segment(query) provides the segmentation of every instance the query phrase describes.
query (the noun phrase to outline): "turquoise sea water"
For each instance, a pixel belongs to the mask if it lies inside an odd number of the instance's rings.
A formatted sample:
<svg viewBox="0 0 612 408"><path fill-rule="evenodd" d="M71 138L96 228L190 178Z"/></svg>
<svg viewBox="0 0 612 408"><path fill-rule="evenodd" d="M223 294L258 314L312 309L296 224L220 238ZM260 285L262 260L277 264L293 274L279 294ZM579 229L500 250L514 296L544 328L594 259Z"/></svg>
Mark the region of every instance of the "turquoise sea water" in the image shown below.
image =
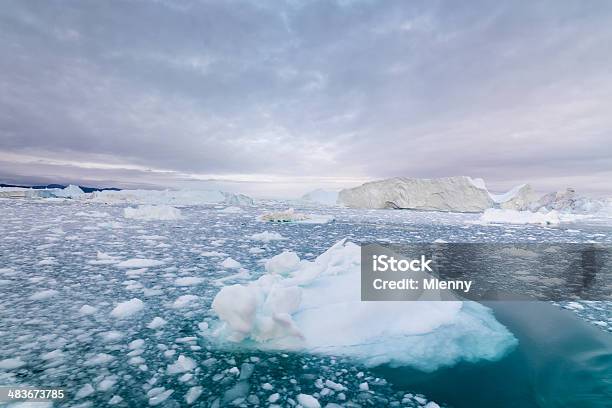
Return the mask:
<svg viewBox="0 0 612 408"><path fill-rule="evenodd" d="M16 369L0 369L0 385L13 384L66 387L71 399L54 406L105 407L114 395L124 398L117 406L147 406L159 388L171 393L160 406L182 406L191 387L203 386L202 395L193 406L205 407L239 400L237 406L266 406L271 395L279 392L278 404L289 406L298 393L321 393L316 381L321 378L345 384L344 400L337 392L320 397L321 402L358 406L420 406L421 399L405 398L405 394L419 394L444 406L465 407L609 407L611 399L612 307L607 303L583 304L583 309L568 311L548 303L491 303L497 318L520 340L517 348L497 362L463 363L428 374L408 368L364 368L358 361L309 355L219 350L200 334L199 323L213 323L216 319L209 306L220 287L218 280L236 273L218 266L227 255L240 262L256 278L263 268L260 261L286 249L295 251L302 259L312 259L345 236L356 242L430 242L439 239L449 242L612 242L609 226L584 224L552 228L536 226L485 226L470 224L478 216L390 211L360 211L336 209L302 209L336 216L336 222L319 225L266 224L255 218L276 205L247 209L243 213L227 214L212 206L182 208L184 220L157 222L127 220L122 215L123 206L61 202L0 201L0 247L0 360L18 358L24 363ZM98 251L124 259L139 258L162 260L163 266L129 272L98 260ZM146 305L141 314L130 320L120 322L109 315L116 303L137 297ZM167 368L181 354L194 360L198 367L188 374L168 375ZM249 235L265 231L277 232L287 239L265 243L248 240ZM205 280L201 285L184 287L173 284L179 276L198 276ZM173 308L176 298L188 294L198 298L185 308ZM157 316L168 321L162 329L153 330L146 327ZM90 385L94 392L78 399L71 398ZM79 311L84 304L97 308L94 313L85 315ZM144 347L130 350L131 341L144 339ZM371 385L368 393L358 388L365 380ZM202 254L216 251L224 254L215 257ZM250 375L235 374L235 368ZM31 297L43 293L51 297Z"/></svg>

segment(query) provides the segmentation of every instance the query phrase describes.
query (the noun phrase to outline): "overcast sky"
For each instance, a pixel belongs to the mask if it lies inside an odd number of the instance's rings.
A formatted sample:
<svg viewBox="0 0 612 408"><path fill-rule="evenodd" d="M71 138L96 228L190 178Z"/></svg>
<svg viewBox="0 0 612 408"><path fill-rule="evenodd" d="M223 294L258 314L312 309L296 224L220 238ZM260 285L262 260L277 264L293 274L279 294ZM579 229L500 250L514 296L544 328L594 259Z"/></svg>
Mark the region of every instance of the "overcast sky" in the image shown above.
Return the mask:
<svg viewBox="0 0 612 408"><path fill-rule="evenodd" d="M275 1L62 1L4 0L0 10L0 182L76 182L89 185L190 187L190 180L220 180L231 189L258 195L296 195L316 187L336 188L393 176L434 177L461 175L484 178L492 188L500 190L528 181L540 192L571 186L585 193L612 193L612 2L608 1L396 1L287 2Z"/></svg>

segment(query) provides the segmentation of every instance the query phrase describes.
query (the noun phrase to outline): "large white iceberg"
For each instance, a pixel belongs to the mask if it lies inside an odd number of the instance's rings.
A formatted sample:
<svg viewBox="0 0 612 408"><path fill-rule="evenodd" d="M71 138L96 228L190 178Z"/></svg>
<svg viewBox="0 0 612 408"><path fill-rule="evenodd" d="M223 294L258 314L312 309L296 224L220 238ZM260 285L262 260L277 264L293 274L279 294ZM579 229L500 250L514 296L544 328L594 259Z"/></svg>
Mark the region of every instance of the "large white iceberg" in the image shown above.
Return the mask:
<svg viewBox="0 0 612 408"><path fill-rule="evenodd" d="M490 195L496 204L502 209L522 211L537 209L537 204L538 196L529 184L524 184L515 187L503 194L494 194L490 193Z"/></svg>
<svg viewBox="0 0 612 408"><path fill-rule="evenodd" d="M106 190L88 194L82 197L85 200L110 204L122 203L135 204L195 205L206 204L214 204L221 203L234 206L249 205L253 205L253 200L248 196L214 190L122 190L118 191Z"/></svg>
<svg viewBox="0 0 612 408"><path fill-rule="evenodd" d="M339 203L352 208L369 208L380 209L384 208L462 212L480 212L492 207L494 202L484 186L480 186L467 176L432 179L422 179L401 177L366 183L357 187L340 191L338 198Z"/></svg>
<svg viewBox="0 0 612 408"><path fill-rule="evenodd" d="M360 247L343 239L311 262L299 259L296 254L286 252L266 262L267 273L249 284L222 287L211 305L221 322L213 334L218 340L236 342L242 346L273 350L302 350L315 353L346 356L358 359L368 365L388 364L395 365L408 365L427 371L464 361L495 360L504 355L517 342L512 334L494 318L491 310L475 302L450 301L382 302L361 302L360 297Z"/></svg>

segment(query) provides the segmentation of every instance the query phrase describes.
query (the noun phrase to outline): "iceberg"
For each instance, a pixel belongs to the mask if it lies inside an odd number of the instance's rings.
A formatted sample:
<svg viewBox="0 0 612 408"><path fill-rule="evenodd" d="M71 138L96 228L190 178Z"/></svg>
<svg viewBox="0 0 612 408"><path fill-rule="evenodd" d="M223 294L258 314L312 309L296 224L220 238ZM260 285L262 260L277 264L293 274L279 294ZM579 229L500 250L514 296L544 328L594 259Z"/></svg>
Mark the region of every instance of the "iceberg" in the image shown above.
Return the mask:
<svg viewBox="0 0 612 408"><path fill-rule="evenodd" d="M85 193L79 186L73 185L72 184L62 189L55 189L51 190L53 195L57 197L68 198L76 198L85 194Z"/></svg>
<svg viewBox="0 0 612 408"><path fill-rule="evenodd" d="M327 206L335 206L337 203L339 193L336 191L331 191L322 189L318 189L305 194L301 198L301 200L306 202L311 203L321 204Z"/></svg>
<svg viewBox="0 0 612 408"><path fill-rule="evenodd" d="M381 209L385 208L456 212L481 212L494 206L494 202L484 186L480 186L471 178L462 176L434 179L422 179L401 177L366 183L357 187L340 191L338 198L339 203L352 208L362 208Z"/></svg>
<svg viewBox="0 0 612 408"><path fill-rule="evenodd" d="M284 252L266 262L266 273L258 279L247 284L224 286L213 299L212 308L220 320L212 330L211 336L223 343L269 350L301 351L354 358L370 366L385 364L396 366L408 365L424 371L430 371L462 361L497 360L516 344L516 338L502 325L496 321L490 309L475 302L462 301L362 302L360 298L360 247L343 239L312 261L300 260L295 253Z"/></svg>
<svg viewBox="0 0 612 408"><path fill-rule="evenodd" d="M608 203L604 200L593 199L582 196L578 196L573 188L568 188L564 191L559 191L550 193L543 196L537 202L540 208L545 208L549 210L553 210L576 213L595 213L604 210L608 207Z"/></svg>
<svg viewBox="0 0 612 408"><path fill-rule="evenodd" d="M538 196L529 184L523 184L513 188L504 194L497 195L489 193L490 195L499 208L504 209L522 211L537 209L537 204Z"/></svg>
<svg viewBox="0 0 612 408"><path fill-rule="evenodd" d="M83 195L80 198L87 201L111 204L146 204L169 205L190 205L213 204L224 204L234 206L240 206L253 205L253 200L248 196L214 190L125 190L116 191L110 190L106 190Z"/></svg>

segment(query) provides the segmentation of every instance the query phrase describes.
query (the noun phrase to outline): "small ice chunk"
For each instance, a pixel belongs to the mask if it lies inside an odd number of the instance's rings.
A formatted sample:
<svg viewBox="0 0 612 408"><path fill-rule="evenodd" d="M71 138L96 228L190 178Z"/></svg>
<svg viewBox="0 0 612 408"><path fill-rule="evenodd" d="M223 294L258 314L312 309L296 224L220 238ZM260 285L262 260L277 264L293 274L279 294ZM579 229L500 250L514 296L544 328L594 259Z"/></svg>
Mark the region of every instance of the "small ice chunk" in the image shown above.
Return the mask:
<svg viewBox="0 0 612 408"><path fill-rule="evenodd" d="M158 405L164 402L170 395L174 393L174 390L170 389L162 392L149 399L149 405L154 406Z"/></svg>
<svg viewBox="0 0 612 408"><path fill-rule="evenodd" d="M115 395L108 401L109 405L114 405L118 404L123 401L123 398L121 396Z"/></svg>
<svg viewBox="0 0 612 408"><path fill-rule="evenodd" d="M275 394L271 394L268 398L268 402L273 403L275 403L280 398L280 394L278 393L273 393Z"/></svg>
<svg viewBox="0 0 612 408"><path fill-rule="evenodd" d="M116 342L120 340L125 336L122 332L112 330L110 331L103 332L99 334L102 338L103 341L107 343L112 343Z"/></svg>
<svg viewBox="0 0 612 408"><path fill-rule="evenodd" d="M188 306L194 301L198 299L199 297L195 295L180 295L174 302L172 306L174 308L181 309L179 308L184 308Z"/></svg>
<svg viewBox="0 0 612 408"><path fill-rule="evenodd" d="M330 380L326 380L325 383L325 385L326 387L338 392L341 391L345 391L346 389L346 387L341 384L334 382Z"/></svg>
<svg viewBox="0 0 612 408"><path fill-rule="evenodd" d="M116 379L112 378L104 378L98 385L97 389L104 392L109 390L117 383Z"/></svg>
<svg viewBox="0 0 612 408"><path fill-rule="evenodd" d="M128 301L120 302L111 312L111 316L117 318L121 319L129 317L140 312L144 309L144 304L139 298L133 298Z"/></svg>
<svg viewBox="0 0 612 408"><path fill-rule="evenodd" d="M299 394L297 397L298 402L302 407L307 408L320 408L321 406L318 400L314 397L310 395L306 394Z"/></svg>
<svg viewBox="0 0 612 408"><path fill-rule="evenodd" d="M32 300L43 300L48 299L60 293L56 290L50 289L46 290L39 291L31 295L30 298Z"/></svg>
<svg viewBox="0 0 612 408"><path fill-rule="evenodd" d="M167 324L167 321L164 319L160 317L155 317L147 326L147 328L154 330L158 329L162 327Z"/></svg>
<svg viewBox="0 0 612 408"><path fill-rule="evenodd" d="M175 363L171 364L167 366L167 372L172 375L187 372L192 370L197 366L194 360L190 358L183 355L180 355Z"/></svg>
<svg viewBox="0 0 612 408"><path fill-rule="evenodd" d="M86 397L94 393L96 391L90 383L87 383L78 390L75 396L75 399L81 399Z"/></svg>
<svg viewBox="0 0 612 408"><path fill-rule="evenodd" d="M91 315L97 312L98 309L95 307L85 304L79 309L79 313L84 316Z"/></svg>
<svg viewBox="0 0 612 408"><path fill-rule="evenodd" d="M23 366L26 363L23 361L18 357L16 358L10 358L2 360L0 360L0 369L12 370Z"/></svg>
<svg viewBox="0 0 612 408"><path fill-rule="evenodd" d="M249 238L253 240L265 242L268 242L276 240L284 240L285 238L280 234L276 232L271 232L265 231L260 233L256 233L250 236Z"/></svg>
<svg viewBox="0 0 612 408"><path fill-rule="evenodd" d="M359 390L363 391L367 391L369 390L369 386L367 382L364 382L359 384Z"/></svg>
<svg viewBox="0 0 612 408"><path fill-rule="evenodd" d="M102 365L108 363L113 360L114 360L114 356L104 353L100 353L85 361L84 365L87 366L91 366Z"/></svg>
<svg viewBox="0 0 612 408"><path fill-rule="evenodd" d="M159 266L164 264L164 262L159 260L140 258L133 258L118 263L116 266L122 268L146 268Z"/></svg>
<svg viewBox="0 0 612 408"><path fill-rule="evenodd" d="M265 383L261 385L262 389L267 390L272 390L274 387L269 383Z"/></svg>
<svg viewBox="0 0 612 408"><path fill-rule="evenodd" d="M237 261L230 257L227 257L222 263L221 261L221 265L223 268L232 269L236 269L241 267L242 266L240 262Z"/></svg>
<svg viewBox="0 0 612 408"><path fill-rule="evenodd" d="M206 280L203 278L193 276L189 276L187 277L181 277L176 279L175 281L175 285L178 286L191 286L200 284Z"/></svg>
<svg viewBox="0 0 612 408"><path fill-rule="evenodd" d="M45 353L41 355L41 359L46 360L53 360L60 359L64 357L64 355L61 349L55 349L55 350Z"/></svg>
<svg viewBox="0 0 612 408"><path fill-rule="evenodd" d="M194 402L199 398L203 391L203 387L199 386L194 386L189 389L185 397L185 399L186 403L190 405Z"/></svg>
<svg viewBox="0 0 612 408"><path fill-rule="evenodd" d="M268 273L282 275L286 275L298 269L300 265L300 259L296 253L291 251L285 251L280 254L273 257L266 261L265 268Z"/></svg>
<svg viewBox="0 0 612 408"><path fill-rule="evenodd" d="M145 342L143 339L138 339L131 341L128 346L129 348L129 349L133 350L142 348L144 346Z"/></svg>
<svg viewBox="0 0 612 408"><path fill-rule="evenodd" d="M440 406L436 403L432 401L431 401L427 403L424 408L440 408Z"/></svg>

